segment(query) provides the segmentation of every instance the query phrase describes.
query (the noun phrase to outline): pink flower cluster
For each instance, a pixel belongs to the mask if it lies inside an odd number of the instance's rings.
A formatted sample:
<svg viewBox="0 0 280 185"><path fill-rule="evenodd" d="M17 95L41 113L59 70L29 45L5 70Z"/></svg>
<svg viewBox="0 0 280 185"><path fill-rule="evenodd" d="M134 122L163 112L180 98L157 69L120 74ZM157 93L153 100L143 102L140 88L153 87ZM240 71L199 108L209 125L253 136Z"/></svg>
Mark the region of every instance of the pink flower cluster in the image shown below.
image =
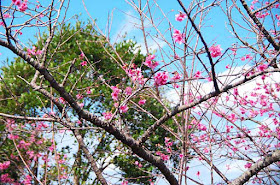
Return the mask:
<svg viewBox="0 0 280 185"><path fill-rule="evenodd" d="M60 96L59 101L61 104L65 104L66 102L64 98L62 96L61 98Z"/></svg>
<svg viewBox="0 0 280 185"><path fill-rule="evenodd" d="M121 90L119 89L115 86L111 86L111 88L113 91L111 94L113 100L117 101L118 100L118 96L121 91Z"/></svg>
<svg viewBox="0 0 280 185"><path fill-rule="evenodd" d="M137 82L142 85L144 84L146 80L142 74L142 72L140 68L136 68L138 69L132 69L126 70L128 74L129 78L130 76L133 82Z"/></svg>
<svg viewBox="0 0 280 185"><path fill-rule="evenodd" d="M19 10L23 12L28 8L27 5L27 0L23 0L25 1L23 3L22 0L12 0L13 3L17 6L18 6Z"/></svg>
<svg viewBox="0 0 280 185"><path fill-rule="evenodd" d="M81 66L86 66L87 65L87 61L83 61L79 64L81 64Z"/></svg>
<svg viewBox="0 0 280 185"><path fill-rule="evenodd" d="M185 13L180 12L180 14L175 15L175 20L180 22L184 20L187 16Z"/></svg>
<svg viewBox="0 0 280 185"><path fill-rule="evenodd" d="M76 98L79 100L83 99L83 95L82 94L78 94L77 93Z"/></svg>
<svg viewBox="0 0 280 185"><path fill-rule="evenodd" d="M83 52L81 52L81 54L79 56L80 59L83 60L85 56Z"/></svg>
<svg viewBox="0 0 280 185"><path fill-rule="evenodd" d="M36 47L34 46L33 45L32 49L27 49L27 53L29 56L32 55L34 56L42 54L42 51L41 50L37 50L36 52Z"/></svg>
<svg viewBox="0 0 280 185"><path fill-rule="evenodd" d="M250 168L252 165L252 163L248 163L250 162L247 163L243 166L246 168Z"/></svg>
<svg viewBox="0 0 280 185"><path fill-rule="evenodd" d="M211 56L214 58L222 55L220 45L214 46L216 45L212 45L209 49L210 53L211 51Z"/></svg>
<svg viewBox="0 0 280 185"><path fill-rule="evenodd" d="M138 161L135 161L135 165L139 167L140 168L142 168L142 164Z"/></svg>
<svg viewBox="0 0 280 185"><path fill-rule="evenodd" d="M130 87L126 87L125 92L127 95L131 95L132 93L132 88Z"/></svg>
<svg viewBox="0 0 280 185"><path fill-rule="evenodd" d="M127 105L124 105L120 106L120 112L123 113L127 112L128 110L128 106Z"/></svg>
<svg viewBox="0 0 280 185"><path fill-rule="evenodd" d="M10 164L10 161L6 161L2 163L0 163L0 170L4 170L8 168Z"/></svg>
<svg viewBox="0 0 280 185"><path fill-rule="evenodd" d="M125 180L120 184L123 185L128 185L128 181L125 181Z"/></svg>
<svg viewBox="0 0 280 185"><path fill-rule="evenodd" d="M184 34L182 34L179 30L175 29L174 28L173 37L175 41L176 42L180 44L184 43L184 37L185 39Z"/></svg>
<svg viewBox="0 0 280 185"><path fill-rule="evenodd" d="M142 100L139 100L138 104L140 105L144 105L146 102L146 100L144 99L140 99Z"/></svg>
<svg viewBox="0 0 280 185"><path fill-rule="evenodd" d="M155 155L159 155L163 161L168 161L169 159L169 155L166 155L162 153L159 151L155 153L157 154Z"/></svg>
<svg viewBox="0 0 280 185"><path fill-rule="evenodd" d="M194 76L196 78L200 78L202 73L200 72L202 71L197 71Z"/></svg>
<svg viewBox="0 0 280 185"><path fill-rule="evenodd" d="M8 173L5 174L2 174L0 177L0 182L3 183L13 183L14 181L15 180L10 178Z"/></svg>
<svg viewBox="0 0 280 185"><path fill-rule="evenodd" d="M175 82L181 79L182 76L176 71L173 73L175 75L171 78L172 79L170 80Z"/></svg>
<svg viewBox="0 0 280 185"><path fill-rule="evenodd" d="M268 66L267 64L262 64L258 66L258 70L262 72L269 67Z"/></svg>
<svg viewBox="0 0 280 185"><path fill-rule="evenodd" d="M255 14L257 18L264 18L269 15L271 15L267 12L265 13L259 12L258 12Z"/></svg>
<svg viewBox="0 0 280 185"><path fill-rule="evenodd" d="M159 65L159 62L158 61L154 61L155 57L155 55L148 55L148 58L147 56L145 63L143 64L147 66L152 69L153 69Z"/></svg>
<svg viewBox="0 0 280 185"><path fill-rule="evenodd" d="M112 113L110 112L105 112L101 114L105 117L106 120L110 120L112 117Z"/></svg>
<svg viewBox="0 0 280 185"><path fill-rule="evenodd" d="M154 77L155 83L153 83L157 86L165 85L167 83L168 77L168 73L166 72L158 72Z"/></svg>

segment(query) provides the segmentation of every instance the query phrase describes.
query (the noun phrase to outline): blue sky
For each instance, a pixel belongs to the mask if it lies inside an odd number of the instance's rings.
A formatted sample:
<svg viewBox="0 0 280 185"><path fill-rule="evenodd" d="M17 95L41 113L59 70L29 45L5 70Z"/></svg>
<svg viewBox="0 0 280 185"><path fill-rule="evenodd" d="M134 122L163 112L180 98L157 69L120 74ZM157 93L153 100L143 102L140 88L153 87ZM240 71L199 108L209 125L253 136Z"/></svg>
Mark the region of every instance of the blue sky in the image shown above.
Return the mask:
<svg viewBox="0 0 280 185"><path fill-rule="evenodd" d="M115 40L119 37L127 33L127 39L133 39L137 41L140 46L144 46L143 36L142 32L132 24L140 22L133 18L133 16L137 16L137 12L124 0L105 0L101 1L93 0L84 0L86 6L91 17L95 19L98 26L104 34L108 35L108 19L110 20L109 24L111 28L110 31L110 35L111 41L118 41L121 39ZM228 20L222 19L222 12L217 9L211 13L211 19L207 19L205 27L202 31L207 43L214 44L214 43L221 44L222 48L230 47L233 42L229 33L225 28L225 22ZM184 21L180 23L175 21L175 16L181 9L177 2L177 1L162 0L157 2L162 10L173 24L175 29L183 30L184 26ZM82 21L87 21L89 17L81 0L71 0L67 15L67 20L75 15L78 15L78 19ZM29 31L23 31L23 36L19 37L23 42L27 43L28 39L35 41L34 35L36 34L36 30L27 29ZM11 52L4 48L0 48L0 53L3 53L0 57L0 65L3 65L3 61L8 57L10 61L14 56ZM170 34L166 31L169 25L164 22L157 27L164 33L168 34L167 37L170 41ZM162 13L159 10L155 11L151 11L156 20L162 18ZM148 38L148 43L151 48L151 52L158 47L153 40ZM158 41L160 46L163 47L167 45L162 41ZM70 19L70 22L74 23L76 19ZM221 69L222 71L226 64L222 64ZM154 29L150 34L155 34ZM141 48L145 51L144 47Z"/></svg>

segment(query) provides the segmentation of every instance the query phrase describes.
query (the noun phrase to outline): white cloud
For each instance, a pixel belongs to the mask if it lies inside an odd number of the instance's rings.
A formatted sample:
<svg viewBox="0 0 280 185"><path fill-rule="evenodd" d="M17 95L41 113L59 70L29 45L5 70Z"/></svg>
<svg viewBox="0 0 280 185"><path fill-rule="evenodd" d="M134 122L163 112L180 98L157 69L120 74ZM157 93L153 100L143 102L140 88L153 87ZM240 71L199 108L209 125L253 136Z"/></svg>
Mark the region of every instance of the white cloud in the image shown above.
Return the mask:
<svg viewBox="0 0 280 185"><path fill-rule="evenodd" d="M119 24L118 28L113 36L111 40L115 43L116 42L120 41L125 34L131 34L131 33L136 31L136 25L139 24L139 21L132 11L128 10L130 11L125 12L125 17L123 21Z"/></svg>
<svg viewBox="0 0 280 185"><path fill-rule="evenodd" d="M151 52L159 49L160 48L166 47L167 43L161 40L157 39L148 38L147 41L148 48L149 52ZM136 40L138 41L138 42L136 46L139 46L141 50L141 53L145 55L147 54L147 51L145 43L143 37L140 38Z"/></svg>

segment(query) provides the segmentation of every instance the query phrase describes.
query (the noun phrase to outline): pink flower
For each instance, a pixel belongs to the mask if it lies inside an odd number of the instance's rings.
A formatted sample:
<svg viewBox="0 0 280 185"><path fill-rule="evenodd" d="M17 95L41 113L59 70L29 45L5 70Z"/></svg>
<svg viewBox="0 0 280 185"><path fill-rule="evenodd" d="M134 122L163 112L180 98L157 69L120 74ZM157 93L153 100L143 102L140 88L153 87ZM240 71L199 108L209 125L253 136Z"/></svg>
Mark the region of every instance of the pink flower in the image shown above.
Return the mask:
<svg viewBox="0 0 280 185"><path fill-rule="evenodd" d="M16 29L15 32L17 32L21 35L22 35L22 31L21 33L20 31Z"/></svg>
<svg viewBox="0 0 280 185"><path fill-rule="evenodd" d="M82 109L84 107L84 103L80 103L78 104Z"/></svg>
<svg viewBox="0 0 280 185"><path fill-rule="evenodd" d="M5 183L12 183L13 181L9 176L9 174L7 173L0 176L0 182Z"/></svg>
<svg viewBox="0 0 280 185"><path fill-rule="evenodd" d="M29 56L32 55L37 56L35 55L39 55L43 52L41 50L37 50L36 52L36 47L34 46L33 45L32 49L27 49L27 53Z"/></svg>
<svg viewBox="0 0 280 185"><path fill-rule="evenodd" d="M112 117L112 113L110 112L105 112L101 114L105 117L106 120L110 120Z"/></svg>
<svg viewBox="0 0 280 185"><path fill-rule="evenodd" d="M66 102L64 98L62 97L59 98L60 103L65 104Z"/></svg>
<svg viewBox="0 0 280 185"><path fill-rule="evenodd" d="M250 60L249 61L253 59L253 57L249 54L247 54L246 57L246 59Z"/></svg>
<svg viewBox="0 0 280 185"><path fill-rule="evenodd" d="M246 168L250 168L252 165L253 164L248 162L243 166Z"/></svg>
<svg viewBox="0 0 280 185"><path fill-rule="evenodd" d="M147 58L144 64L145 65L150 68L153 69L159 65L159 62L157 61L147 60Z"/></svg>
<svg viewBox="0 0 280 185"><path fill-rule="evenodd" d="M120 112L123 113L127 112L128 110L128 109L127 105L122 105L124 106L120 106Z"/></svg>
<svg viewBox="0 0 280 185"><path fill-rule="evenodd" d="M6 161L2 163L0 163L0 170L4 170L8 168L10 164L10 161Z"/></svg>
<svg viewBox="0 0 280 185"><path fill-rule="evenodd" d="M83 99L83 95L79 94L77 94L76 97L78 100Z"/></svg>
<svg viewBox="0 0 280 185"><path fill-rule="evenodd" d="M135 160L135 165L139 167L140 169L142 166L142 164L140 162L136 161Z"/></svg>
<svg viewBox="0 0 280 185"><path fill-rule="evenodd" d="M268 65L266 64L261 64L263 65L259 65L258 68L259 71L263 71L268 68Z"/></svg>
<svg viewBox="0 0 280 185"><path fill-rule="evenodd" d="M169 156L164 154L161 154L161 159L164 161L168 161L169 160Z"/></svg>
<svg viewBox="0 0 280 185"><path fill-rule="evenodd" d="M179 154L179 158L183 158L184 155L183 154Z"/></svg>
<svg viewBox="0 0 280 185"><path fill-rule="evenodd" d="M236 96L239 95L238 90L237 88L234 88L234 93L232 93Z"/></svg>
<svg viewBox="0 0 280 185"><path fill-rule="evenodd" d="M18 135L8 134L8 139L13 140L15 140L19 138L19 136Z"/></svg>
<svg viewBox="0 0 280 185"><path fill-rule="evenodd" d="M151 61L155 59L155 55L148 55L146 58L146 62L147 60Z"/></svg>
<svg viewBox="0 0 280 185"><path fill-rule="evenodd" d="M118 101L117 103L116 101L114 104L114 108L115 106L117 108L119 105Z"/></svg>
<svg viewBox="0 0 280 185"><path fill-rule="evenodd" d="M160 72L156 74L154 78L155 82L154 84L157 86L165 85L168 79L168 73L166 72Z"/></svg>
<svg viewBox="0 0 280 185"><path fill-rule="evenodd" d="M164 139L166 140L163 142L168 143L170 140L170 138L166 137Z"/></svg>
<svg viewBox="0 0 280 185"><path fill-rule="evenodd" d="M180 14L175 15L175 20L180 22L184 20L187 16L185 13L180 12Z"/></svg>
<svg viewBox="0 0 280 185"><path fill-rule="evenodd" d="M155 61L152 61L155 59L155 55L148 55L146 58L146 60L144 64L145 65L152 69L153 69L159 65L159 62Z"/></svg>
<svg viewBox="0 0 280 185"><path fill-rule="evenodd" d="M131 95L132 93L132 88L130 87L126 87L125 92L127 95Z"/></svg>
<svg viewBox="0 0 280 185"><path fill-rule="evenodd" d="M210 53L211 51L211 56L214 58L222 55L220 45L214 46L216 45L212 45L209 49Z"/></svg>
<svg viewBox="0 0 280 185"><path fill-rule="evenodd" d="M197 71L194 76L196 78L200 78L201 76L201 71Z"/></svg>
<svg viewBox="0 0 280 185"><path fill-rule="evenodd" d="M200 171L197 171L196 175L199 176L200 176Z"/></svg>
<svg viewBox="0 0 280 185"><path fill-rule="evenodd" d="M14 0L13 3L18 6L22 5L21 4L21 0Z"/></svg>
<svg viewBox="0 0 280 185"><path fill-rule="evenodd" d="M87 95L88 93L88 95L92 93L92 92L90 88L91 87L88 87L86 93Z"/></svg>
<svg viewBox="0 0 280 185"><path fill-rule="evenodd" d="M237 50L236 48L231 48L232 54L234 55L238 54L237 53L236 54Z"/></svg>
<svg viewBox="0 0 280 185"><path fill-rule="evenodd" d="M26 2L24 2L19 6L19 10L23 12L28 8Z"/></svg>
<svg viewBox="0 0 280 185"><path fill-rule="evenodd" d="M180 44L184 43L184 34L182 34L179 30L175 29L174 28L173 37L175 39L175 43L176 42Z"/></svg>
<svg viewBox="0 0 280 185"><path fill-rule="evenodd" d="M177 71L173 73L174 75L171 79L171 81L173 81L176 82L174 81L180 80L181 76Z"/></svg>
<svg viewBox="0 0 280 185"><path fill-rule="evenodd" d="M138 104L140 105L144 105L146 102L146 100L144 99L140 99L142 100L139 100Z"/></svg>
<svg viewBox="0 0 280 185"><path fill-rule="evenodd" d="M87 65L87 61L82 61L81 64L81 66L86 66Z"/></svg>
<svg viewBox="0 0 280 185"><path fill-rule="evenodd" d="M111 86L111 89L114 91L111 93L112 99L117 101L118 100L118 96L121 91L121 90L116 87L117 86Z"/></svg>
<svg viewBox="0 0 280 185"><path fill-rule="evenodd" d="M10 14L8 13L7 13L2 16L5 18L11 18Z"/></svg>
<svg viewBox="0 0 280 185"><path fill-rule="evenodd" d="M128 181L124 181L120 184L123 185L128 185Z"/></svg>
<svg viewBox="0 0 280 185"><path fill-rule="evenodd" d="M79 56L80 59L82 60L85 56L83 52L81 52L81 54Z"/></svg>
<svg viewBox="0 0 280 185"><path fill-rule="evenodd" d="M134 82L138 81L137 82L142 85L145 83L146 79L143 77L142 72L140 68L136 68L138 69L130 69L126 72L128 72L128 76L131 77L132 81Z"/></svg>

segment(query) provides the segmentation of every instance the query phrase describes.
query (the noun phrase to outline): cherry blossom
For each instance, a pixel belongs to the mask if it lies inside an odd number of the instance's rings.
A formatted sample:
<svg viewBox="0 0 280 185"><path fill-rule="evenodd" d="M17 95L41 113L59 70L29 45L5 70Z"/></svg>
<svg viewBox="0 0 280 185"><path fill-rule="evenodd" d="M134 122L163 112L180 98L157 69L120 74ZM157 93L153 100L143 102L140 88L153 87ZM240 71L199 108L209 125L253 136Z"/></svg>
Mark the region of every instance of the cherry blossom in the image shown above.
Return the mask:
<svg viewBox="0 0 280 185"><path fill-rule="evenodd" d="M148 55L148 58L147 56L145 63L143 64L149 67L149 68L153 69L159 65L159 62L158 61L154 61L155 55Z"/></svg>
<svg viewBox="0 0 280 185"><path fill-rule="evenodd" d="M185 38L184 34L182 34L179 30L175 29L174 30L173 35L174 41L180 44L184 43L185 42L184 39Z"/></svg>
<svg viewBox="0 0 280 185"><path fill-rule="evenodd" d="M176 71L173 73L174 75L171 79L171 81L175 81L173 82L180 80L182 76Z"/></svg>
<svg viewBox="0 0 280 185"><path fill-rule="evenodd" d="M250 162L247 163L243 166L246 168L250 168L252 165L252 163L248 163Z"/></svg>
<svg viewBox="0 0 280 185"><path fill-rule="evenodd" d="M127 95L131 95L132 93L132 88L130 87L126 87L125 92Z"/></svg>
<svg viewBox="0 0 280 185"><path fill-rule="evenodd" d="M105 112L101 114L105 117L106 120L110 120L112 117L112 113L110 112Z"/></svg>
<svg viewBox="0 0 280 185"><path fill-rule="evenodd" d="M175 20L180 22L184 20L187 16L185 13L180 12L180 13L175 15Z"/></svg>
<svg viewBox="0 0 280 185"><path fill-rule="evenodd" d="M30 57L30 55L34 55L34 56L42 54L42 51L41 50L37 50L36 52L36 47L34 46L33 45L32 49L27 49L27 53Z"/></svg>
<svg viewBox="0 0 280 185"><path fill-rule="evenodd" d="M6 161L2 163L0 163L0 170L4 170L8 168L10 164L10 161Z"/></svg>
<svg viewBox="0 0 280 185"><path fill-rule="evenodd" d="M86 66L87 65L87 61L82 61L81 64L81 66Z"/></svg>
<svg viewBox="0 0 280 185"><path fill-rule="evenodd" d="M120 112L122 113L126 113L128 110L128 106L127 105L124 105L120 106Z"/></svg>
<svg viewBox="0 0 280 185"><path fill-rule="evenodd" d="M168 73L166 72L160 72L156 73L156 75L154 77L156 87L157 86L165 85L167 83L168 77Z"/></svg>
<svg viewBox="0 0 280 185"><path fill-rule="evenodd" d="M121 91L121 90L119 89L115 86L111 86L111 88L113 91L111 94L113 100L117 101L118 100L118 96Z"/></svg>
<svg viewBox="0 0 280 185"><path fill-rule="evenodd" d="M140 99L142 100L139 100L138 104L140 105L144 105L146 102L146 100L144 99Z"/></svg>
<svg viewBox="0 0 280 185"><path fill-rule="evenodd" d="M200 78L202 73L200 72L202 71L197 71L194 76L196 78Z"/></svg>
<svg viewBox="0 0 280 185"><path fill-rule="evenodd" d="M78 95L77 93L76 98L79 100L83 99L83 95L79 94Z"/></svg>
<svg viewBox="0 0 280 185"><path fill-rule="evenodd" d="M216 45L212 45L209 49L210 53L211 51L211 56L214 58L222 55L220 45L214 46Z"/></svg>

